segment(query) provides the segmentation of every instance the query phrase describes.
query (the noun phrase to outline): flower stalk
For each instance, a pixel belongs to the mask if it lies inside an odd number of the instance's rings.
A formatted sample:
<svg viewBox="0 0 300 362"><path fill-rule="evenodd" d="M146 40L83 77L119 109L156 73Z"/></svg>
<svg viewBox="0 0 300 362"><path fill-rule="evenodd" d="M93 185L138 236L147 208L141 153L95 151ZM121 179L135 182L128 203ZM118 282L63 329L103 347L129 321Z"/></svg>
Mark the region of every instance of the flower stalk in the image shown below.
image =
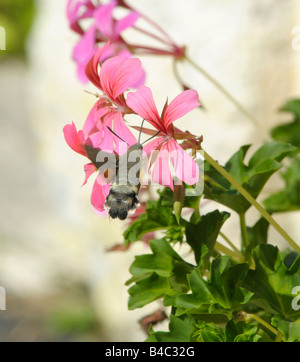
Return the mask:
<svg viewBox="0 0 300 362"><path fill-rule="evenodd" d="M206 161L208 162L225 178L241 193L248 202L254 206L257 210L273 227L286 241L292 248L300 254L300 247L287 233L271 216L244 188L238 183L236 179L221 166L204 150L204 156Z"/></svg>

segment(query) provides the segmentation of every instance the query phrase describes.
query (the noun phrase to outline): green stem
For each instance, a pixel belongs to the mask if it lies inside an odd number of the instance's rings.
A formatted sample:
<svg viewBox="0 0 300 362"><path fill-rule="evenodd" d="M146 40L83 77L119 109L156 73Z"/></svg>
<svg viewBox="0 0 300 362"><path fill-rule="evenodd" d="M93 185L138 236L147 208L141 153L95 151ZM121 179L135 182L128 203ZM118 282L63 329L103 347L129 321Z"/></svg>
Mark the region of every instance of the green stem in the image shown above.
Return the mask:
<svg viewBox="0 0 300 362"><path fill-rule="evenodd" d="M239 252L238 248L236 247L224 233L220 231L219 233L222 238L231 246L234 251Z"/></svg>
<svg viewBox="0 0 300 362"><path fill-rule="evenodd" d="M254 314L247 314L247 318L250 318L255 320L276 335L276 339L281 340L283 339L283 337L280 332L268 323L258 316Z"/></svg>
<svg viewBox="0 0 300 362"><path fill-rule="evenodd" d="M236 252L226 247L222 244L218 242L216 242L215 245L215 250L216 250L224 254L229 256L234 260L237 262L241 263L245 262L245 259L243 255L239 252L240 251Z"/></svg>
<svg viewBox="0 0 300 362"><path fill-rule="evenodd" d="M241 112L257 126L261 126L260 125L257 119L238 102L221 84L206 71L199 65L186 55L185 55L184 59L188 62L203 75L217 88L238 108Z"/></svg>
<svg viewBox="0 0 300 362"><path fill-rule="evenodd" d="M300 248L297 244L281 227L271 216L244 188L236 181L234 177L230 174L221 166L208 154L204 150L204 156L206 161L210 163L221 175L225 178L243 195L245 199L257 209L260 213L274 228L288 243L296 251L300 254Z"/></svg>
<svg viewBox="0 0 300 362"><path fill-rule="evenodd" d="M240 248L244 251L246 250L249 244L248 237L247 228L245 218L245 213L241 214L239 214L240 224L241 232L242 248Z"/></svg>

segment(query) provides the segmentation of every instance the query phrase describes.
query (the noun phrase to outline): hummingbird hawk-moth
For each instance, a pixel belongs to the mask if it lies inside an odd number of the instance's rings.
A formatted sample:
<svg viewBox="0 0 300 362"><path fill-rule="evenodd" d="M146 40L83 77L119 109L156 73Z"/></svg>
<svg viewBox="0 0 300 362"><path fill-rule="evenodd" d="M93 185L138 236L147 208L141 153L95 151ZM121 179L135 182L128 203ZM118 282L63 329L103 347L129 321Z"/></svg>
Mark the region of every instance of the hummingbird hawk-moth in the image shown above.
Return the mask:
<svg viewBox="0 0 300 362"><path fill-rule="evenodd" d="M120 156L107 152L105 152L87 145L85 147L88 156L97 169L104 171L109 174L108 177L112 183L109 193L106 199L105 205L108 209L108 213L113 219L118 218L121 220L125 220L129 213L134 213L139 204L138 195L140 188L140 177L143 155L143 146L140 141L143 123L142 123L137 143L129 147L128 151L124 155ZM124 142L126 142L116 134L108 127L109 130L117 137ZM157 135L159 132L146 141L146 142Z"/></svg>

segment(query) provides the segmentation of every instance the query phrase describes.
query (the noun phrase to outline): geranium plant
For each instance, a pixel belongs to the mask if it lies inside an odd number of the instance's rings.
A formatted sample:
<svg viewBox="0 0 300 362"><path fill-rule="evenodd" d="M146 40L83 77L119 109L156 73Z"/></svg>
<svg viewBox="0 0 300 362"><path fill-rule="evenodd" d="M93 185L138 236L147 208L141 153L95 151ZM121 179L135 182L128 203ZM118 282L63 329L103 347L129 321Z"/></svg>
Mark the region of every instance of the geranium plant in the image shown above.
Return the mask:
<svg viewBox="0 0 300 362"><path fill-rule="evenodd" d="M133 243L142 241L150 244L146 254L136 256L130 268L131 278L126 283L129 287L128 309L140 308L160 298L168 312L154 313L146 325L147 341L157 342L226 341L300 341L300 256L300 245L271 217L274 213L300 210L300 162L298 154L300 143L300 100L289 101L280 110L294 114L294 122L278 126L271 131L273 141L260 145L246 163L245 157L251 145L245 145L235 152L225 164L221 165L202 148L202 137L176 127L175 121L191 111L195 115L201 107L197 91L187 87L175 68L174 74L184 91L165 105L161 111L157 110L151 89L147 86L146 73L138 56L142 54L154 54L173 57L175 66L178 61L187 61L207 77L248 117L255 120L235 98L199 66L188 57L186 47L177 45L167 32L145 15L136 11L125 0L113 1L104 4L88 0L80 1L70 0L67 4L67 13L71 28L80 35L72 57L77 63L79 80L89 81L97 87L97 99L81 130L77 131L74 123L64 126L65 140L72 149L89 160L85 167L85 184L92 173L98 172L91 196L91 203L97 212L106 217L107 197L114 182L99 171L87 150L91 148L99 152L110 152L119 160L132 146L139 143L131 131L130 126L153 138L142 149L147 160L145 171L151 175L150 179L161 186L158 192L149 192L150 186L141 186L140 207L124 223L124 251ZM256 200L269 179L276 172L280 172L286 187L270 195L261 203ZM122 35L128 27L162 43L161 48L135 44ZM240 228L235 240L229 240L222 228L234 213L239 216ZM268 231L271 226L286 241L286 248L279 250L269 238ZM253 225L248 225L247 214L250 208L256 208L259 216ZM169 331L162 332L154 323L169 317ZM114 10L117 6L127 10L127 15L120 19L114 19ZM142 29L138 24L139 18L147 21L157 33ZM208 201L216 207L214 211L202 214L202 204ZM139 115L140 125L134 127L128 120L129 115ZM179 255L177 244L189 246L190 254ZM219 205L225 205L231 212L219 211ZM200 182L203 186L200 193L194 186ZM89 26L85 29L82 22L90 18ZM203 162L199 162L199 155L203 155Z"/></svg>

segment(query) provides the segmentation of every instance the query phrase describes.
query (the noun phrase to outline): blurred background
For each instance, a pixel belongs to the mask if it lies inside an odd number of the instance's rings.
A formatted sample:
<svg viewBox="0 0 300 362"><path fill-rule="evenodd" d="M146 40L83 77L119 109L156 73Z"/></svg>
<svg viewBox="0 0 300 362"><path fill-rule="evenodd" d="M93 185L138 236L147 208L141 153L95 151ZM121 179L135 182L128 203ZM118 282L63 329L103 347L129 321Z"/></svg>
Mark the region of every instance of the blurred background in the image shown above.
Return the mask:
<svg viewBox="0 0 300 362"><path fill-rule="evenodd" d="M66 0L0 0L0 25L6 30L6 50L0 50L0 156L1 168L0 191L0 284L6 291L6 311L0 311L0 341L142 341L147 337L137 320L163 306L158 302L140 310L127 311L127 288L124 284L130 276L128 269L135 255L149 251L143 243L135 243L126 252L106 250L121 242L124 223L96 215L90 205L91 181L82 189L84 159L71 151L64 141L62 129L64 125L73 121L80 128L94 102L94 97L83 90L95 90L91 86L81 84L76 77L76 67L71 58L72 50L79 37L69 30L65 12ZM196 110L177 122L178 127L204 136L204 148L222 164L242 145L252 143L253 149L269 138L269 129L290 118L288 114L279 114L278 109L289 99L300 97L300 44L292 30L300 25L300 2L296 0L253 0L248 2L236 0L189 0L184 3L180 0L141 0L130 2L166 29L178 43L187 46L189 55L234 95L260 121L256 125L238 111L210 82L188 65L180 66L180 74L192 88L196 88L207 111ZM158 104L162 106L167 96L172 100L181 90L172 74L172 59L148 56L141 58L147 74L147 83L152 89ZM292 237L299 240L299 212L275 215L276 220L287 230ZM224 226L225 233L238 243L238 222L233 216ZM277 189L283 184L279 176L274 176L264 192ZM277 234L270 229L273 243L280 246L284 243ZM249 212L250 226L257 219L257 213ZM129 29L127 37L136 37L135 33ZM208 205L204 212L215 206Z"/></svg>

